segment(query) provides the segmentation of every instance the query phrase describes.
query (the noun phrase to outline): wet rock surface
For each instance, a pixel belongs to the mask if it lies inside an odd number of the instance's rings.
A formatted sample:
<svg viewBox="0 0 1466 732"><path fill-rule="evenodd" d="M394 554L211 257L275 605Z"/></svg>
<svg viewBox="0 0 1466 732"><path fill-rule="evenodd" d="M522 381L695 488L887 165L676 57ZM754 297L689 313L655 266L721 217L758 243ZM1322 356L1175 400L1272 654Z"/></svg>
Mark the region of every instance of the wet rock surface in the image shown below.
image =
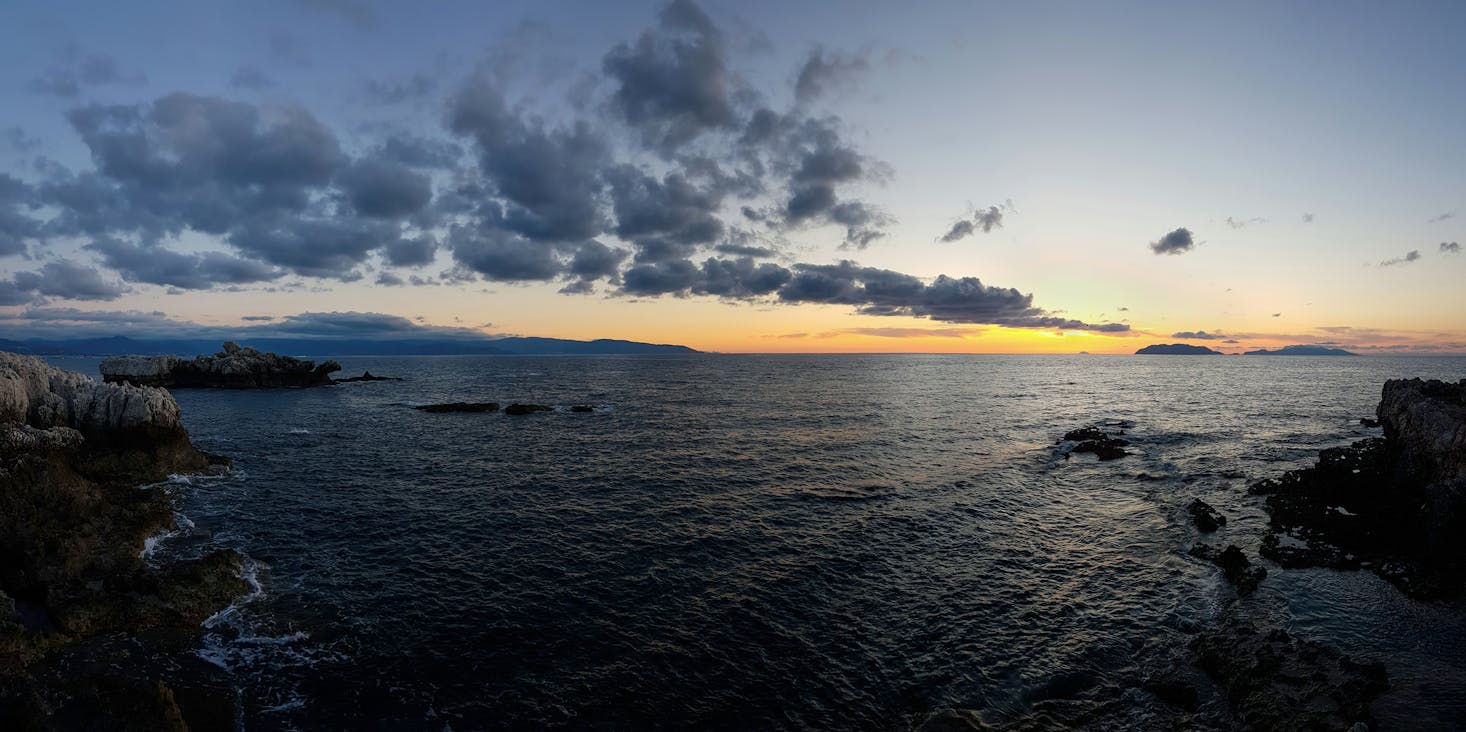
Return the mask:
<svg viewBox="0 0 1466 732"><path fill-rule="evenodd" d="M1097 426L1090 426L1067 432L1059 442L1077 442L1068 453L1092 453L1101 461L1114 460L1131 454L1123 448L1130 442L1116 435L1124 435L1124 430L1120 429L1113 435ZM1109 423L1116 427L1129 424L1116 421Z"/></svg>
<svg viewBox="0 0 1466 732"><path fill-rule="evenodd" d="M350 383L361 382L384 381L403 381L404 379L400 377L382 376L373 375L370 371L364 371L361 376L341 378L334 379L332 383Z"/></svg>
<svg viewBox="0 0 1466 732"><path fill-rule="evenodd" d="M106 382L174 388L220 388L235 389L324 386L335 383L330 375L342 368L337 362L328 360L321 363L268 353L226 341L221 352L211 355L201 355L189 360L170 355L158 356L118 356L105 359L100 363L100 372Z"/></svg>
<svg viewBox="0 0 1466 732"><path fill-rule="evenodd" d="M1413 379L1386 382L1377 412L1385 437L1357 441L1349 446L1321 451L1316 465L1252 484L1250 492L1265 496L1272 534L1263 540L1262 555L1282 566L1372 570L1414 597L1461 597L1466 588L1466 462L1466 381L1454 383Z"/></svg>
<svg viewBox="0 0 1466 732"><path fill-rule="evenodd" d="M1266 568L1259 565L1253 565L1242 550L1234 545L1229 545L1223 550L1211 545L1198 543L1189 550L1190 555L1221 567L1227 581L1234 586L1239 595L1249 595L1267 575Z"/></svg>
<svg viewBox="0 0 1466 732"><path fill-rule="evenodd" d="M237 554L226 551L156 569L146 566L139 556L147 537L175 526L172 506L165 490L136 487L178 473L200 472L225 462L195 450L180 423L177 404L165 390L121 384L100 384L84 376L50 367L38 358L0 353L0 728L172 729L183 723L173 693L156 678L124 678L126 665L94 664L64 676L42 673L42 669L76 653L92 639L107 635L154 638L143 644L158 656L179 655L203 620L246 591Z"/></svg>
<svg viewBox="0 0 1466 732"><path fill-rule="evenodd" d="M537 412L544 412L553 411L552 407L545 405L513 403L504 408L505 415L520 416L530 414Z"/></svg>
<svg viewBox="0 0 1466 732"><path fill-rule="evenodd" d="M1227 522L1226 518L1210 505L1199 499L1194 499L1188 506L1187 510L1193 524L1203 532L1214 532Z"/></svg>
<svg viewBox="0 0 1466 732"><path fill-rule="evenodd" d="M1357 661L1328 646L1294 637L1284 628L1284 621L1265 608L1237 602L1225 612L1217 624L1201 633L1191 645L1197 666L1209 674L1224 691L1243 730L1346 730L1359 723L1371 728L1375 726L1369 704L1389 687L1383 665Z"/></svg>
<svg viewBox="0 0 1466 732"><path fill-rule="evenodd" d="M501 408L497 402L453 402L449 403L413 406L413 409L430 413L475 413L496 412Z"/></svg>

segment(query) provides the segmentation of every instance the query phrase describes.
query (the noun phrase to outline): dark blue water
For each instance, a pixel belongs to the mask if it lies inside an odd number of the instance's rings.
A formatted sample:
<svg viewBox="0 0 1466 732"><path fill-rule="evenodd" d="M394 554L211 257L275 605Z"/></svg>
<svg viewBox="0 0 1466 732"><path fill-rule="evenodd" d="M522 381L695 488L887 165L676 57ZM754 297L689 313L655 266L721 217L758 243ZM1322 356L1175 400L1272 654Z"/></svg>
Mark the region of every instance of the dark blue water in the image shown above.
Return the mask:
<svg viewBox="0 0 1466 732"><path fill-rule="evenodd" d="M342 357L345 367L409 379L305 390L177 392L186 425L201 448L233 457L233 476L178 485L181 513L197 527L158 542L161 558L225 544L245 553L260 590L208 623L203 656L231 670L247 699L246 728L382 727L462 730L511 726L907 729L937 707L972 708L997 721L1021 716L1055 676L1083 676L1121 702L1103 712L1108 725L1145 727L1162 713L1140 687L1147 673L1186 662L1186 644L1229 594L1214 568L1184 556L1196 536L1185 520L1184 504L1201 496L1232 519L1218 539L1254 550L1266 519L1247 482L1310 463L1318 450L1360 439L1388 377L1466 378L1466 359L937 356L698 356L677 357ZM1466 612L1408 600L1370 574L1273 569L1258 595L1290 609L1294 631L1388 663L1394 688L1375 708L1385 725L1447 728L1466 716ZM1089 455L1066 459L1053 444L1064 431L1104 419L1130 419L1134 456L1102 464ZM409 405L456 400L598 405L594 414L426 414Z"/></svg>

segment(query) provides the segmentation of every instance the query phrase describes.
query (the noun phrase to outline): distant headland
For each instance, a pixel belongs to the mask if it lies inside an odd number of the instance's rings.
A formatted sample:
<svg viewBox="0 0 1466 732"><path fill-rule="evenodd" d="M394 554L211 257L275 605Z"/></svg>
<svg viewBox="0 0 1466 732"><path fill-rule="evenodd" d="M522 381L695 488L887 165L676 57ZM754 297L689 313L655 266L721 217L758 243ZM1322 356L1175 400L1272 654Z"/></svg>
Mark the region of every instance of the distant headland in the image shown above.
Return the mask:
<svg viewBox="0 0 1466 732"><path fill-rule="evenodd" d="M1138 349L1136 355L1225 355L1208 347L1184 344L1155 344Z"/></svg>
<svg viewBox="0 0 1466 732"><path fill-rule="evenodd" d="M1245 355L1288 356L1357 356L1357 354L1341 349L1315 345L1289 345L1273 351L1262 349L1245 352Z"/></svg>

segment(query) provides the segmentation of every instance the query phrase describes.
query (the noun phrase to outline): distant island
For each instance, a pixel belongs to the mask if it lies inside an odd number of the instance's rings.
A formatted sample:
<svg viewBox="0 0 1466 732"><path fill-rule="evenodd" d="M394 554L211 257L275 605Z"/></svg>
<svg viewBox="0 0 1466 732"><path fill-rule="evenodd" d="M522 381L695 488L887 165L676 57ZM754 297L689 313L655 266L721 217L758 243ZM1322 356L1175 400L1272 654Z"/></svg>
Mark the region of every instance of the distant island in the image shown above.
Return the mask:
<svg viewBox="0 0 1466 732"><path fill-rule="evenodd" d="M1184 344L1155 344L1138 349L1136 355L1225 355L1208 347Z"/></svg>
<svg viewBox="0 0 1466 732"><path fill-rule="evenodd" d="M605 339L585 341L534 337L472 338L276 338L240 338L258 350L298 356L397 355L659 355L700 353L688 346ZM218 348L218 339L136 339L123 336L102 338L51 340L0 340L0 351L34 355L101 356L129 354L148 355L210 353Z"/></svg>
<svg viewBox="0 0 1466 732"><path fill-rule="evenodd" d="M1245 352L1245 355L1280 356L1357 356L1357 354L1341 349L1315 345L1289 345L1273 351L1262 349Z"/></svg>

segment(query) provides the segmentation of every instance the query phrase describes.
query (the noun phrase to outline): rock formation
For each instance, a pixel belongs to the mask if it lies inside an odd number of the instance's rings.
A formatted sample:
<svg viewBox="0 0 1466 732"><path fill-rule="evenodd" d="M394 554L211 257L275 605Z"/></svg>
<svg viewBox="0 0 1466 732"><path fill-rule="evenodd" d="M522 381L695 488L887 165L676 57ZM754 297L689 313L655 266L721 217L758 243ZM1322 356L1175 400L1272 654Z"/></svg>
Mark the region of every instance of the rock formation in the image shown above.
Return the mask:
<svg viewBox="0 0 1466 732"><path fill-rule="evenodd" d="M1095 426L1091 426L1071 431L1065 434L1059 443L1070 441L1078 443L1070 449L1069 453L1091 453L1096 455L1099 460L1104 461L1117 459L1130 454L1124 447L1130 444L1127 440L1114 436ZM1117 434L1124 434L1124 430L1120 430Z"/></svg>
<svg viewBox="0 0 1466 732"><path fill-rule="evenodd" d="M1285 567L1322 566L1344 569L1370 568L1409 594L1426 597L1460 595L1466 588L1460 580L1466 570L1466 381L1451 383L1413 379L1387 381L1376 413L1385 435L1322 451L1316 465L1252 484L1250 492L1265 495L1273 533L1263 540L1262 555Z"/></svg>
<svg viewBox="0 0 1466 732"><path fill-rule="evenodd" d="M1210 505L1200 499L1194 499L1188 506L1188 512L1193 523L1200 530L1206 532L1213 532L1228 522L1226 518Z"/></svg>
<svg viewBox="0 0 1466 732"><path fill-rule="evenodd" d="M525 415L537 412L553 411L552 407L544 405L514 403L504 408L505 415L518 416Z"/></svg>
<svg viewBox="0 0 1466 732"><path fill-rule="evenodd" d="M241 347L232 342L225 342L222 351L211 356L201 355L187 361L171 355L157 356L115 356L101 361L100 370L105 382L176 388L230 388L234 389L320 386L334 383L330 375L342 368L337 362L328 360L318 365L312 361L262 352L250 347Z"/></svg>
<svg viewBox="0 0 1466 732"><path fill-rule="evenodd" d="M139 490L138 483L159 481L173 473L199 472L220 461L195 449L181 425L177 403L162 389L96 382L85 376L53 368L38 358L0 352L0 720L73 719L86 728L145 728L163 725L161 718L120 717L106 709L78 709L69 700L74 698L31 671L40 664L53 663L57 657L87 653L85 640L115 633L192 633L202 620L245 591L238 556L229 550L155 570L138 558L146 537L174 526L169 497L160 489ZM95 680L72 678L68 683L95 689L110 683L103 665ZM152 682L143 685L161 700L172 693Z"/></svg>

